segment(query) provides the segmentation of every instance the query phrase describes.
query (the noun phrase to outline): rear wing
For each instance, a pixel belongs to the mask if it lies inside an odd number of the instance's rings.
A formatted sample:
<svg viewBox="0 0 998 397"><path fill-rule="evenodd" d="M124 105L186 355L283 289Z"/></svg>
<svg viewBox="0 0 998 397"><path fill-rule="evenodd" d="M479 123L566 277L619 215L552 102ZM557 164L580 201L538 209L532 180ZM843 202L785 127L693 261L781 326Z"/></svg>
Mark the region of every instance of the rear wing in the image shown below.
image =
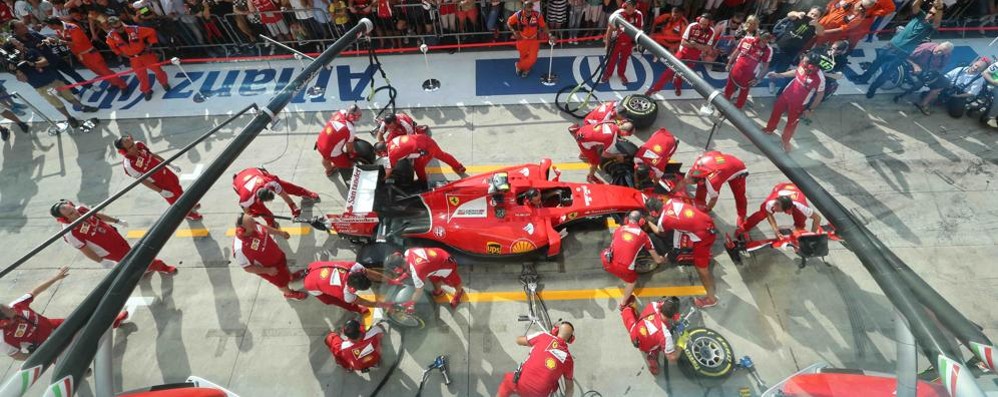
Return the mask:
<svg viewBox="0 0 998 397"><path fill-rule="evenodd" d="M375 165L357 165L354 168L347 197L346 208L346 213L355 213L359 214L377 212L385 202L387 198L386 191L383 181L383 170L381 166Z"/></svg>

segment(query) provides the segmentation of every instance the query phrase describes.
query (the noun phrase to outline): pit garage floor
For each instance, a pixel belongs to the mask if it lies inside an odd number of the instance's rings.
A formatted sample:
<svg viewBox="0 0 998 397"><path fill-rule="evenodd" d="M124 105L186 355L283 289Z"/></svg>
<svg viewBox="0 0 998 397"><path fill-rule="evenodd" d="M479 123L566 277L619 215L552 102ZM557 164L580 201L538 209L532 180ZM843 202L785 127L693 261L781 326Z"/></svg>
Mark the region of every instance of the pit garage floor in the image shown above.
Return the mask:
<svg viewBox="0 0 998 397"><path fill-rule="evenodd" d="M527 350L513 343L526 327L515 319L528 310L522 298L500 299L490 293L519 291L520 263L462 262L462 276L477 299L454 309L436 307L424 330L407 332L403 347L397 331L387 340L381 369L360 375L345 372L335 365L322 341L325 334L345 318L343 310L312 300L288 303L273 286L229 263L232 239L228 233L238 208L227 177L221 178L202 201L204 222L190 222L163 248L160 257L182 269L176 277L148 276L134 292L132 323L115 332L116 390L128 390L199 375L245 396L368 396L402 349L401 363L380 395L413 396L423 367L439 354L448 355L453 383L445 388L436 375L427 383L423 396L472 396L494 394L502 376L526 357ZM993 201L998 130L967 119L954 120L941 111L927 118L908 106L891 103L887 97L838 96L821 106L812 125L799 127L792 156L930 284L993 337L998 335L996 280L998 205ZM738 268L723 253L719 239L715 255L720 305L705 312L706 324L728 338L737 356L751 355L763 380L770 384L821 360L839 366L893 372L895 356L893 308L855 256L833 242L827 266L816 260L800 271L790 253L762 249ZM16 135L3 148L0 176L0 233L5 266L60 228L48 215L48 206L61 197L94 204L129 183L110 141L128 132L162 154L173 153L224 116L112 121L90 135ZM600 226L569 235L558 261L537 264L543 290L570 290L563 300L547 300L551 318L571 320L579 335L572 347L580 391L596 390L603 396L703 395L708 391L682 377L673 365L667 378L650 376L639 352L630 345L615 306L621 283L601 270L597 253L609 243L610 232ZM546 104L491 107L412 109L418 122L431 125L439 145L479 172L495 165L527 163L549 157L565 167L564 180L584 181L574 142L565 131L571 121ZM291 114L276 130L263 132L228 172L261 165L284 178L322 193L322 202L305 208L305 215L342 211L345 188L339 180L326 179L312 144L326 114ZM1 300L11 301L66 264L72 267L71 275L37 300L34 307L52 317L66 316L107 272L60 241L0 281ZM740 156L748 165L750 212L784 176L728 124L716 134L712 147ZM705 146L710 123L696 114L701 100L663 102L657 124L669 128L682 142L675 159L688 164ZM318 258L352 259L353 246L336 237L292 226L293 238L280 243L297 269ZM105 211L130 221L129 237L140 236L167 207L158 195L140 186ZM239 120L180 159L185 185L229 143L248 118ZM646 293L687 292L699 285L694 272L666 267L641 281ZM735 217L733 201L726 188L715 210L719 228L730 232ZM743 371L709 394L736 395L742 386L760 392ZM762 99L747 111L753 119L765 120L772 99ZM6 378L17 367L7 358L0 360ZM358 131L368 131L372 125L369 113ZM645 139L651 131L641 131L633 140ZM449 169L434 178L454 178ZM274 212L287 213L282 203Z"/></svg>

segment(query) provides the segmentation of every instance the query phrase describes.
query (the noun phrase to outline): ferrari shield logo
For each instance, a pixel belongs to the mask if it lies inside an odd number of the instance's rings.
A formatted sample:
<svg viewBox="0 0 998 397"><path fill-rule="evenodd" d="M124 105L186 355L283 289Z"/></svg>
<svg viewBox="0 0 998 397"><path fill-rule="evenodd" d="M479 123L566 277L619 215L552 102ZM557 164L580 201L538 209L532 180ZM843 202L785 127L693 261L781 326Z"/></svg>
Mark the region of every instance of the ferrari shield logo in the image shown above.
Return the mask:
<svg viewBox="0 0 998 397"><path fill-rule="evenodd" d="M553 341L552 340L551 347L549 348L553 349L557 349L559 345L557 340Z"/></svg>
<svg viewBox="0 0 998 397"><path fill-rule="evenodd" d="M327 279L329 276L330 272L329 268L322 268L319 275L320 277L320 279Z"/></svg>
<svg viewBox="0 0 998 397"><path fill-rule="evenodd" d="M490 255L499 255L501 252L501 246L499 243L493 242L487 242L486 247L486 253Z"/></svg>
<svg viewBox="0 0 998 397"><path fill-rule="evenodd" d="M572 212L568 214L567 217L568 220L573 220L577 218L578 214L577 212Z"/></svg>
<svg viewBox="0 0 998 397"><path fill-rule="evenodd" d="M552 370L555 369L556 365L556 363L554 359L552 358L547 358L545 361L545 365L548 369Z"/></svg>
<svg viewBox="0 0 998 397"><path fill-rule="evenodd" d="M448 199L449 204L453 206L457 206L460 204L460 200L459 197L455 196L449 196Z"/></svg>
<svg viewBox="0 0 998 397"><path fill-rule="evenodd" d="M355 357L358 358L361 356L361 350L359 349L353 349L352 352Z"/></svg>

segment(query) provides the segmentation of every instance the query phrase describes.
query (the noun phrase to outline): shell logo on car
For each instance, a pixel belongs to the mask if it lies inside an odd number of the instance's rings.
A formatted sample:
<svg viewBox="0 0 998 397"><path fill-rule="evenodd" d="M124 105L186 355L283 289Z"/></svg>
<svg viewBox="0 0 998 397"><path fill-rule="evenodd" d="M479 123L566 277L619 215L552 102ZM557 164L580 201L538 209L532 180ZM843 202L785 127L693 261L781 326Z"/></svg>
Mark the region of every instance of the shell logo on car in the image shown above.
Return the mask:
<svg viewBox="0 0 998 397"><path fill-rule="evenodd" d="M536 245L528 240L522 239L514 242L511 246L511 253L525 253L530 252L536 249Z"/></svg>

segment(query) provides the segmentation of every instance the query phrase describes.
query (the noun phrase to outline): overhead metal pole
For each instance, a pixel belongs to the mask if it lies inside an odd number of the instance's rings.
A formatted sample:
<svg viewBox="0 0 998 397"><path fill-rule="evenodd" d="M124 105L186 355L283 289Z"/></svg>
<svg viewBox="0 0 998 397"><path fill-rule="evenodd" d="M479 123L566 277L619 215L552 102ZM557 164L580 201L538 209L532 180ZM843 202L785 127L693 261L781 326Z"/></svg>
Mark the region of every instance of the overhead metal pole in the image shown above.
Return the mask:
<svg viewBox="0 0 998 397"><path fill-rule="evenodd" d="M365 18L328 48L276 95L274 99L255 116L212 163L206 167L202 174L159 219L118 265L119 270L112 283L76 339L64 353L56 365L52 380L44 395L48 397L68 397L73 395L86 369L95 356L99 339L110 327L149 265L189 212L239 155L293 98L296 93L305 87L321 69L361 35L373 30L373 23Z"/></svg>
<svg viewBox="0 0 998 397"><path fill-rule="evenodd" d="M943 381L954 397L983 397L983 393L966 370L960 355L950 344L944 342L946 337L943 331L927 317L923 308L912 295L909 287L890 264L885 253L890 251L881 245L875 244L876 238L808 173L779 147L765 136L757 125L723 96L721 91L713 87L667 50L618 15L612 15L609 23L622 29L639 45L648 50L690 84L711 105L718 109L741 133L761 150L809 199L836 227L836 231L848 244L898 311L907 320L912 332L930 361L935 363Z"/></svg>

